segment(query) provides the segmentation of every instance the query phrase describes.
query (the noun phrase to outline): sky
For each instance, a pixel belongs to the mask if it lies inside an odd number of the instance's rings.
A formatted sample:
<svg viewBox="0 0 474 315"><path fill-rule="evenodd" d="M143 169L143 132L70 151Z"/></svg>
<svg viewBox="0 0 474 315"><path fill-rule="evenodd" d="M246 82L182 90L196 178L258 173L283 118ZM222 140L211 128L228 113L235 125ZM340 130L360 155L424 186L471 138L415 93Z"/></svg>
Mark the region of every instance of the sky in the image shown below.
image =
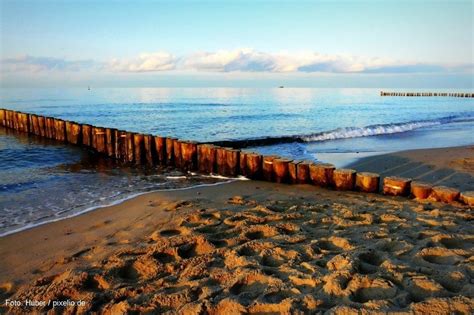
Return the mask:
<svg viewBox="0 0 474 315"><path fill-rule="evenodd" d="M194 86L259 87L270 86L358 87L473 88L474 52L473 20L474 16L473 1L440 0L356 1L275 1L261 0L195 1L55 0L0 0L1 22L0 78L2 87L48 87L113 86L127 87Z"/></svg>

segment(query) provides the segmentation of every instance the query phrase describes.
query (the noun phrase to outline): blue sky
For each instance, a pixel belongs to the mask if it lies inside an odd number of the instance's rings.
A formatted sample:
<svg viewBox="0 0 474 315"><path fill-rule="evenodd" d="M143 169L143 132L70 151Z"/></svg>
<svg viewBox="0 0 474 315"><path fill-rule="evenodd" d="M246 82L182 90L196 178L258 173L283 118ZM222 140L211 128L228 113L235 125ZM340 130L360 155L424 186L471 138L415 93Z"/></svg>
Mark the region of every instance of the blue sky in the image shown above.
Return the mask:
<svg viewBox="0 0 474 315"><path fill-rule="evenodd" d="M78 86L92 84L102 86L272 86L281 82L294 86L362 86L453 87L472 88L473 60L473 1L263 1L78 1L1 0L1 76L3 86Z"/></svg>

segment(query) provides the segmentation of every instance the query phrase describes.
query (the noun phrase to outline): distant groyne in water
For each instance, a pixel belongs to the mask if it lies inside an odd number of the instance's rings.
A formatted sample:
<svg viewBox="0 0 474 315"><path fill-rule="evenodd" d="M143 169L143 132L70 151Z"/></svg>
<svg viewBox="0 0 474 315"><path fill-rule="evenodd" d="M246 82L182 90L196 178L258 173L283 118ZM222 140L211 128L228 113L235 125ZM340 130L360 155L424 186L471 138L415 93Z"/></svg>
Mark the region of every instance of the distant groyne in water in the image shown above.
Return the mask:
<svg viewBox="0 0 474 315"><path fill-rule="evenodd" d="M449 97L470 98L474 98L474 93L468 93L450 92L444 93L446 92L393 92L381 91L379 96L389 96L410 97Z"/></svg>
<svg viewBox="0 0 474 315"><path fill-rule="evenodd" d="M172 167L187 172L197 172L231 177L242 176L252 179L291 184L310 184L340 190L353 190L370 193L382 192L387 195L414 197L418 199L432 199L448 203L461 202L474 207L474 192L460 192L455 189L441 186L433 187L427 184L414 182L409 178L385 177L380 184L380 175L375 173L359 172L349 169L336 169L334 165L286 159L275 156L266 156L253 152L235 149L249 144L243 143L221 142L222 147L216 143L201 143L156 135L136 133L118 129L94 126L50 117L4 109L0 109L0 126L31 135L52 139L61 142L85 147L99 154L125 164L149 167ZM263 139L256 139L254 144Z"/></svg>

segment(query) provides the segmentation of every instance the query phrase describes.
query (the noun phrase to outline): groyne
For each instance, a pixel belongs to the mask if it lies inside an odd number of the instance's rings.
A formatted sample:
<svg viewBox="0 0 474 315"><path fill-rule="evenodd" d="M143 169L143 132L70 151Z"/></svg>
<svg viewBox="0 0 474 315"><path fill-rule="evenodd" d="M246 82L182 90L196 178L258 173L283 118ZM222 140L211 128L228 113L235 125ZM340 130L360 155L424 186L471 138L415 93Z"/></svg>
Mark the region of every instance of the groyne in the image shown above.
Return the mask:
<svg viewBox="0 0 474 315"><path fill-rule="evenodd" d="M461 192L452 188L440 186L433 187L425 183L413 182L410 178L386 177L381 180L380 175L375 173L357 172L351 169L336 169L334 165L317 163L310 161L300 161L287 159L276 156L266 156L253 152L237 149L242 143L222 142L225 146L207 143L201 143L156 135L136 133L118 129L94 126L55 118L5 109L0 109L0 125L23 133L56 140L56 141L85 147L97 153L125 164L152 167L158 166L171 167L187 172L198 172L208 174L216 174L229 177L244 176L250 179L290 184L310 184L338 190L351 190L372 193L383 193L387 195L411 197L422 199L428 198L447 203L463 203L474 207L474 191Z"/></svg>
<svg viewBox="0 0 474 315"><path fill-rule="evenodd" d="M469 98L474 98L474 93L470 93L450 92L396 92L380 91L380 96L388 96L409 97L448 97Z"/></svg>

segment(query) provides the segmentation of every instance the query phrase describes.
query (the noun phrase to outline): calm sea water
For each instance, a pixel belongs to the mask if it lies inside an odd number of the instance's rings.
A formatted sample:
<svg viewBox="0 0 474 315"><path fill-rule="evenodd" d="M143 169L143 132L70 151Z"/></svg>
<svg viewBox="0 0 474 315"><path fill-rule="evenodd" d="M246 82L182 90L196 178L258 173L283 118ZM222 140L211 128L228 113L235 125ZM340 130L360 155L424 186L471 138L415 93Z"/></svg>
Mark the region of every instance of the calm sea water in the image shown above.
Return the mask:
<svg viewBox="0 0 474 315"><path fill-rule="evenodd" d="M342 165L354 157L408 149L474 144L474 100L465 98L434 98L380 97L377 89L243 89L209 88L175 89L149 88L85 89L0 89L1 107L57 117L96 125L202 141L237 140L270 137L294 136L295 142L269 146L250 148L257 151L291 157L327 161ZM119 168L109 161L99 159L83 149L16 134L0 129L0 235L27 226L71 215L99 205L108 204L137 193L159 189L179 188L204 183L216 183L219 179L181 174L164 170L149 171Z"/></svg>

